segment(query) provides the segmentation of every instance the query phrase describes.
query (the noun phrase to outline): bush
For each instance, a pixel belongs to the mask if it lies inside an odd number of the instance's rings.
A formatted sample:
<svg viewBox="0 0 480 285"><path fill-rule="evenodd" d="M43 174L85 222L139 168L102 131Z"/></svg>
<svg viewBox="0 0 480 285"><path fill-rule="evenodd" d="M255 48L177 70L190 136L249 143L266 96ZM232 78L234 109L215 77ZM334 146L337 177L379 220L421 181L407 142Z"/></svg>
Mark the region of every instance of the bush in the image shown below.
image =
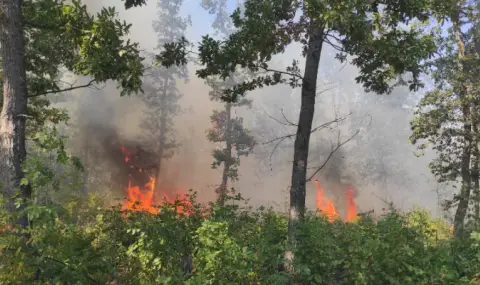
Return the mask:
<svg viewBox="0 0 480 285"><path fill-rule="evenodd" d="M118 207L104 209L98 197L64 206L46 206L32 205L27 209L33 222L26 245L23 238L12 231L4 229L0 236L0 284L7 284L178 284L284 284L289 275L281 270L287 235L287 218L271 209L262 208L254 210L246 206L232 205L221 207L215 204L201 205L196 203L193 191L186 201L165 202L157 215L138 212L124 212ZM405 215L389 212L376 221L367 215L352 223L331 222L315 213L309 213L299 229L300 237L294 260L295 272L291 273L295 284L342 285L475 284L480 267L480 234L474 232L469 239L459 243L452 238L450 229L445 223L431 219L425 211L417 209ZM12 220L3 212L0 220L2 229ZM182 205L187 211L177 211ZM240 201L241 196L230 198Z"/></svg>

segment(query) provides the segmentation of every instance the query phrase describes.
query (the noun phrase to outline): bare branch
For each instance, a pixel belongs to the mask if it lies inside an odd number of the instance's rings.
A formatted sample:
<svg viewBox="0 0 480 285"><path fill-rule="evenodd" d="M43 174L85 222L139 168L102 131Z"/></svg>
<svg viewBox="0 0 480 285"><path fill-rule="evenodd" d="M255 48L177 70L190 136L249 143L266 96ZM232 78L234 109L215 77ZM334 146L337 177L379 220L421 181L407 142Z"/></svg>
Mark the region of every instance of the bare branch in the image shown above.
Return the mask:
<svg viewBox="0 0 480 285"><path fill-rule="evenodd" d="M61 93L63 92L70 91L83 88L87 88L88 87L93 88L97 90L99 90L101 89L94 85L95 80L91 80L87 83L82 85L79 85L75 86L75 82L71 84L64 82L63 83L70 85L68 88L56 90L51 90L35 94L27 96L30 98L31 97L36 97L49 94Z"/></svg>
<svg viewBox="0 0 480 285"><path fill-rule="evenodd" d="M326 123L320 125L312 129L311 133L324 129L330 127L330 125L337 123L339 123L347 119L352 113L351 111L350 113L343 117L338 117L333 120Z"/></svg>
<svg viewBox="0 0 480 285"><path fill-rule="evenodd" d="M307 182L311 181L316 174L322 170L337 151L344 145L349 142L363 130L360 126L354 134L353 134L348 138L342 142L340 140L340 130L337 134L337 144L335 147L332 142L332 147L331 151L326 159L316 170L306 181ZM370 125L371 121L372 120L367 124ZM370 115L366 114L365 117ZM330 123L334 123L334 121L332 122L328 122Z"/></svg>
<svg viewBox="0 0 480 285"><path fill-rule="evenodd" d="M293 126L297 126L297 124L295 124L287 119L285 114L283 108L281 109L282 115L285 121L289 124Z"/></svg>
<svg viewBox="0 0 480 285"><path fill-rule="evenodd" d="M322 94L335 88L337 86L333 86L329 88L327 88L317 92L316 95L317 96Z"/></svg>
<svg viewBox="0 0 480 285"><path fill-rule="evenodd" d="M333 43L331 39L329 38L331 38L336 41L336 42L341 43L341 39L340 39L327 31L325 34L323 41L329 44L329 45L335 49L340 52L344 52L345 50L342 46L336 43Z"/></svg>
<svg viewBox="0 0 480 285"><path fill-rule="evenodd" d="M264 145L276 142L276 143L270 154L269 159L271 164L271 160L275 152L282 142L286 141L285 140L293 137L296 136L296 133L292 133L294 134L290 134L275 138L266 142L262 143L262 145ZM337 118L329 122L320 125L312 129L310 133L312 133L329 127L330 125L344 121L351 113L350 113L346 116ZM280 123L284 125L288 125L272 117L271 118ZM288 122L294 126L296 126L296 125L290 122L284 117L287 121ZM345 141L342 145L347 143ZM341 145L337 148L338 149Z"/></svg>
<svg viewBox="0 0 480 285"><path fill-rule="evenodd" d="M296 124L294 124L285 118L285 116L283 115L285 119L286 122L283 122L268 114L264 108L260 106L260 107L262 110L268 117L277 122L280 124L287 126L296 126ZM282 115L283 113L283 109L281 109L282 111Z"/></svg>
<svg viewBox="0 0 480 285"><path fill-rule="evenodd" d="M354 134L344 141L342 142L340 142L340 132L338 132L338 139L337 144L334 148L332 143L332 149L326 160L324 161L322 165L319 166L316 170L306 181L307 182L311 181L316 174L323 169L328 162L336 152L337 151L344 145L353 139L359 132L360 134L361 129L358 129Z"/></svg>

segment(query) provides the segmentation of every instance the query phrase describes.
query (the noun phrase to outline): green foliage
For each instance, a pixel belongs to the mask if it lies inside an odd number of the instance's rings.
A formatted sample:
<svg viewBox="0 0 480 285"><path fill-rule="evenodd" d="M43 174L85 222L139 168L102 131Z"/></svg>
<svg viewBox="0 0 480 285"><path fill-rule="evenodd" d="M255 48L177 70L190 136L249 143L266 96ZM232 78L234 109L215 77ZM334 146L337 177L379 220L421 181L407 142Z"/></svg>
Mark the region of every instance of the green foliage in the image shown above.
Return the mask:
<svg viewBox="0 0 480 285"><path fill-rule="evenodd" d="M438 154L429 165L431 171L440 183L448 183L456 187L461 184L460 194L455 193L453 199L445 201L445 206L448 210L459 201L456 216L456 227L460 228L464 221L470 202L470 193L475 179L478 160L478 126L479 122L477 113L479 104L478 89L478 67L479 63L478 42L478 8L475 3L466 1L453 4L450 19L453 23L453 27L448 29L446 35L439 33L435 35L439 56L426 65L432 69L430 73L434 81L433 88L427 91L419 102L415 111L415 117L411 122L412 133L410 137L411 144L416 144L422 156L424 151L430 147ZM478 197L475 197L476 205L478 205Z"/></svg>
<svg viewBox="0 0 480 285"><path fill-rule="evenodd" d="M411 79L407 81L400 79L397 84L407 84L412 91L423 86L419 79L424 67L421 62L430 58L436 50L433 36L417 25L403 26L415 21L423 23L432 17L442 18L445 12L442 5L436 1L424 1L416 2L411 6L393 1L291 1L278 0L274 1L245 1L243 9L238 8L231 16L236 31L225 39L216 40L210 35L204 35L198 49L200 61L204 67L197 70L197 75L202 78L217 76L225 79L240 66L253 72L266 71L266 73L224 90L226 101L235 101L236 97L257 88L282 83L296 87L304 83L296 62L285 71L277 71L270 69L268 63L273 55L283 53L288 45L297 42L303 46L303 56L305 56L310 32L309 26L314 25L323 30L324 43L330 45L338 51L337 58L341 61L347 60L347 56L354 56L352 63L360 69L360 74L355 78L366 90L381 93L388 93L392 91L391 82L397 79L398 74L411 74ZM185 62L184 55L188 53L187 45L184 40L166 45L164 50L158 58L166 66ZM213 13L217 10L216 1L204 1L203 4Z"/></svg>
<svg viewBox="0 0 480 285"><path fill-rule="evenodd" d="M26 208L33 221L27 248L21 248L19 237L5 227L12 219L3 211L0 216L0 255L0 283L5 284L26 284L36 278L37 284L107 284L201 284L283 284L288 276L281 268L286 241L287 218L269 209L260 208L256 210L243 206L241 197L228 197L235 203L221 207L216 204L202 205L197 203L193 192L188 200L161 204L159 214L155 215L139 212L124 212L118 207L104 209L102 200L93 195L89 200L78 199L50 206L32 205ZM475 232L460 244L455 241L449 228L445 223L431 219L425 211L418 209L405 215L393 212L386 214L375 221L372 216L364 215L355 223L330 222L324 217L311 212L299 226L299 237L302 241L295 251L295 272L291 273L296 284L340 285L345 284L391 285L402 284L473 284L480 266L480 240ZM186 269L184 260L190 260L192 271ZM184 211L177 210L180 205Z"/></svg>
<svg viewBox="0 0 480 285"><path fill-rule="evenodd" d="M91 15L80 1L63 1L47 0L35 1L29 0L22 2L26 50L25 57L29 98L27 118L27 137L32 138L42 131L44 124L66 122L69 118L64 110L53 107L45 95L64 92L93 85L111 80L117 81L122 95L142 92L141 83L143 72L142 58L139 54L137 43L133 43L123 38L129 33L130 25L117 19L117 13L114 8L104 8L95 15ZM76 75L83 76L89 76L91 80L85 84L79 84L66 82L61 78L66 72L72 72Z"/></svg>

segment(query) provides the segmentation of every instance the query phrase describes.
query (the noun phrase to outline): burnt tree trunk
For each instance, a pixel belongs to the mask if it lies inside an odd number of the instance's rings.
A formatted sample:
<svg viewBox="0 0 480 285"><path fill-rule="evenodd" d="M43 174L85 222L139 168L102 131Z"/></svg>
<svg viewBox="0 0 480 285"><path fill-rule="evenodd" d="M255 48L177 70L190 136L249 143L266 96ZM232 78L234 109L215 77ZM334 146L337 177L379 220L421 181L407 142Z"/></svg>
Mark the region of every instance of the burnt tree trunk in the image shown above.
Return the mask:
<svg viewBox="0 0 480 285"><path fill-rule="evenodd" d="M20 197L24 199L29 198L31 194L29 188L25 186L20 186L20 181L23 177L22 164L26 157L25 126L26 121L27 99L27 86L25 64L25 45L23 29L23 23L21 7L23 1L19 0L1 0L1 5L2 13L0 37L1 51L3 74L3 106L0 115L0 172L1 192L4 197L9 199L15 195L18 188L20 189ZM22 217L19 222L22 227L27 227L28 223L27 217ZM13 202L11 199L8 207L10 211L14 211Z"/></svg>
<svg viewBox="0 0 480 285"><path fill-rule="evenodd" d="M232 105L228 102L225 107L226 115L226 127L225 131L226 149L224 164L222 175L222 180L220 186L218 190L218 201L219 205L223 206L224 205L227 193L228 181L230 169L232 162L232 152L233 138L231 133L232 131L232 126L231 113Z"/></svg>
<svg viewBox="0 0 480 285"><path fill-rule="evenodd" d="M307 53L301 92L301 106L294 146L294 154L291 181L288 229L288 244L289 250L285 256L289 267L291 267L293 256L292 249L296 247L297 240L296 237L296 228L299 221L304 218L305 210L306 188L306 175L309 150L309 143L315 109L316 89L318 73L324 33L324 26L320 23L314 22L310 28ZM292 269L287 267L287 271Z"/></svg>

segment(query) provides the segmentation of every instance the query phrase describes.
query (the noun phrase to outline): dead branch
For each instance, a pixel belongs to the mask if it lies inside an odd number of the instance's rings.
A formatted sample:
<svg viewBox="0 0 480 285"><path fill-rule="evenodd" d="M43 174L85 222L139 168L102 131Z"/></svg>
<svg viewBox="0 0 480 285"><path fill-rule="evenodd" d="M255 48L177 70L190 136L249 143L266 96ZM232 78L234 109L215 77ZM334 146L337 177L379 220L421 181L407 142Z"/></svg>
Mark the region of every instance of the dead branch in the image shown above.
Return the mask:
<svg viewBox="0 0 480 285"><path fill-rule="evenodd" d="M282 142L286 141L285 140L293 137L296 136L296 133L292 133L294 134L290 134L275 138L266 142L260 144L265 145L276 142L276 143L270 154L269 159L271 164L271 160L275 152ZM310 133L315 133L313 132L319 131L323 129L328 128L333 124L341 122L348 118L351 114L350 112L349 114L343 117L338 117L333 120L320 125L312 129ZM290 125L285 123L284 123L279 120L269 116L270 117L274 120L284 125ZM290 122L285 118L287 121L287 123L294 124ZM345 141L342 145L346 143ZM341 147L341 145L337 148Z"/></svg>
<svg viewBox="0 0 480 285"><path fill-rule="evenodd" d="M332 157L340 148L341 147L350 141L357 135L360 133L361 129L358 129L354 134L347 139L342 142L340 142L340 132L338 132L337 143L337 144L335 147L332 142L332 148L327 158L326 159L316 170L306 181L307 182L311 181L316 174L321 171Z"/></svg>
<svg viewBox="0 0 480 285"><path fill-rule="evenodd" d="M311 181L316 174L322 170L337 151L344 145L349 142L362 131L362 128L358 128L357 131L348 138L342 142L341 143L340 136L340 131L338 132L337 137L337 143L335 147L333 143L332 142L332 147L330 152L327 158L326 159L316 170L306 181L307 182ZM335 123L335 121L333 121L325 124L323 125ZM367 113L364 117L369 116ZM372 120L367 124L370 125L371 121ZM343 120L346 118L344 116Z"/></svg>
<svg viewBox="0 0 480 285"><path fill-rule="evenodd" d="M260 107L265 114L271 119L275 121L280 124L287 126L297 126L297 125L288 120L285 116L283 112L283 109L281 109L283 117L284 117L285 121L286 122L283 122L274 117L267 113L265 109L264 108L260 106Z"/></svg>

